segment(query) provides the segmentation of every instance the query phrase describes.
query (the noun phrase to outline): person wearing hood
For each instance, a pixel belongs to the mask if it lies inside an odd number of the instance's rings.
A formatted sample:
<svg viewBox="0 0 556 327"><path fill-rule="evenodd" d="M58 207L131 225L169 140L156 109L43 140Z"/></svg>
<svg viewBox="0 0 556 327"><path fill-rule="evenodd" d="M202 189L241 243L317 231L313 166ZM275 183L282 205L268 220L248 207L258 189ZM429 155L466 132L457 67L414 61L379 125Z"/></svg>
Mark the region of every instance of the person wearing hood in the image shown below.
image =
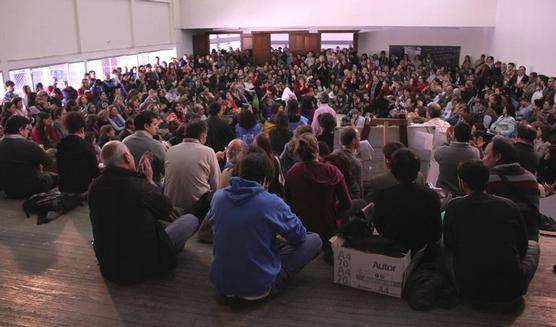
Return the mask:
<svg viewBox="0 0 556 327"><path fill-rule="evenodd" d="M59 188L61 192L77 194L81 194L86 193L91 182L95 178L100 175L96 157L96 153L93 145L85 141L85 120L82 114L78 112L69 112L64 120L64 125L69 134L61 140L61 142L57 145L56 162L58 169L58 176Z"/></svg>
<svg viewBox="0 0 556 327"><path fill-rule="evenodd" d="M321 246L320 238L316 234L308 233L302 223L283 200L267 191L268 186L273 176L273 164L266 155L254 153L246 156L238 165L238 177L232 177L228 187L215 192L207 218L212 228L214 245L210 276L211 282L221 295L229 299L239 299L256 301L266 299L281 292L298 272L319 254Z"/></svg>
<svg viewBox="0 0 556 327"><path fill-rule="evenodd" d="M320 162L318 157L319 149L316 137L310 133L306 133L299 136L296 141L295 153L302 161L297 163L288 171L285 181L285 197L288 204L292 207L292 211L299 216L304 225L310 230L319 234L325 245L324 251L330 250L328 239L337 233L338 227L337 222L339 213L350 208L352 203L344 177L338 168L332 164Z"/></svg>

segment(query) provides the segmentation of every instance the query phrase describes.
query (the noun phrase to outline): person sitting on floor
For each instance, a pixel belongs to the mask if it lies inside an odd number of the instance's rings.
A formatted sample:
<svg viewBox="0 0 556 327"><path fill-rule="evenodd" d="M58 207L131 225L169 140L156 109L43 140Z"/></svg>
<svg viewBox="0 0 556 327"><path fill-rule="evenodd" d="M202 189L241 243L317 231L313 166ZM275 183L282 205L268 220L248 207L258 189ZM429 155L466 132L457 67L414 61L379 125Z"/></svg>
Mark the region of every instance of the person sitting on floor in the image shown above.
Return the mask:
<svg viewBox="0 0 556 327"><path fill-rule="evenodd" d="M164 228L159 220L168 220L172 209L172 203L153 183L153 173L148 152L140 158L138 171L136 171L135 160L125 144L118 141L111 141L104 146L101 153L102 160L106 168L99 178L95 179L89 189L89 204L94 243L93 247L103 276L108 280L121 283L133 283L165 273L175 267L177 263L176 253L182 250L186 242L195 232L199 224L198 218L190 214L180 217Z"/></svg>
<svg viewBox="0 0 556 327"><path fill-rule="evenodd" d="M471 138L471 128L466 122L459 122L454 128L454 134L455 140L452 140L449 145L442 146L434 152L434 159L439 163L439 175L436 184L436 186L448 191L452 194L452 197L463 195L463 191L459 187L457 176L457 168L459 163L471 159L480 159L480 154L477 148L470 146L469 142Z"/></svg>
<svg viewBox="0 0 556 327"><path fill-rule="evenodd" d="M359 130L353 127L344 127L340 133L340 138L341 148L333 151L332 154L340 152L344 153L349 160L352 180L348 186L350 195L352 199L363 199L362 168L362 163L357 157L357 152L360 142L360 134Z"/></svg>
<svg viewBox="0 0 556 327"><path fill-rule="evenodd" d="M273 175L273 165L267 155L255 153L247 155L238 165L238 177L232 177L230 186L219 190L214 195L211 209L207 217L213 230L214 238L213 260L211 265L210 280L220 294L226 297L248 300L260 300L281 292L298 272L318 255L322 244L318 234L308 233L298 218L284 201L266 190Z"/></svg>
<svg viewBox="0 0 556 327"><path fill-rule="evenodd" d="M58 182L60 191L65 193L80 194L86 193L92 180L99 175L99 171L95 149L92 144L85 141L85 120L82 114L78 112L69 112L64 119L64 125L68 133L60 142L57 146L56 161L58 169Z"/></svg>
<svg viewBox="0 0 556 327"><path fill-rule="evenodd" d="M185 137L182 143L171 147L166 155L165 170L165 185L164 192L172 201L173 205L190 212L194 212L196 206L217 189L221 173L217 157L213 149L205 145L207 137L207 124L201 120L197 120L188 124L185 129ZM199 216L200 219L204 219L204 217Z"/></svg>
<svg viewBox="0 0 556 327"><path fill-rule="evenodd" d="M225 152L226 158L226 165L220 176L218 187L219 190L230 185L230 181L237 165L248 153L249 149L243 140L235 138L228 145ZM206 218L201 223L197 237L198 240L205 243L212 243L213 239L212 230Z"/></svg>
<svg viewBox="0 0 556 327"><path fill-rule="evenodd" d="M315 136L310 132L301 135L296 139L295 152L301 160L288 171L285 181L285 197L292 210L310 230L319 234L323 242L326 255L330 254L330 244L328 240L338 232L338 226L339 214L349 209L352 203L343 174L337 167L329 163L319 162L319 150L317 141Z"/></svg>
<svg viewBox="0 0 556 327"><path fill-rule="evenodd" d="M529 284L535 273L539 258L539 247L537 242L530 241L528 246L526 227L525 222L518 208L511 200L486 193L486 189L489 178L489 168L478 159L461 162L457 169L460 185L466 195L452 200L446 210L443 227L445 247L453 253L453 259L448 268L462 297L473 302L488 303L511 303L526 293Z"/></svg>
<svg viewBox="0 0 556 327"><path fill-rule="evenodd" d="M526 124L520 124L517 129L517 137L514 146L517 152L517 161L522 167L530 172L534 175L536 175L540 159L534 149L534 142L537 136L537 132L533 126Z"/></svg>
<svg viewBox="0 0 556 327"><path fill-rule="evenodd" d="M535 176L518 163L518 152L514 146L507 140L501 137L496 137L487 147L483 161L491 170L487 191L492 194L510 199L519 206L527 227L528 235L528 239L538 241L539 237L540 218L539 211L539 190L537 181Z"/></svg>
<svg viewBox="0 0 556 327"><path fill-rule="evenodd" d="M426 245L431 249L437 243L441 236L442 225L440 211L440 201L438 195L432 190L415 182L420 168L420 159L413 151L407 148L402 148L393 153L390 164L391 172L400 184L378 191L374 197L375 211L373 222L379 234L390 239L400 242L414 254Z"/></svg>
<svg viewBox="0 0 556 327"><path fill-rule="evenodd" d="M289 170L298 162L300 161L299 157L295 153L295 149L296 139L305 133L312 133L311 125L301 125L293 131L293 136L291 139L284 147L283 151L280 156L280 158L283 174L286 175Z"/></svg>
<svg viewBox="0 0 556 327"><path fill-rule="evenodd" d="M368 190L367 194L365 195L365 199L367 203L373 202L374 196L378 191L389 188L393 186L399 184L397 180L394 176L391 171L391 162L392 154L399 149L405 148L405 144L395 141L397 142L390 142L385 145L383 149L383 153L385 160L386 171L382 174L372 177L369 183ZM420 172L418 172L415 182L420 185L425 185L425 180L423 174Z"/></svg>
<svg viewBox="0 0 556 327"><path fill-rule="evenodd" d="M230 180L232 176L233 170L238 163L242 160L245 155L247 155L249 149L246 143L242 140L237 138L230 141L225 151L226 161L225 167L222 171L218 185L218 189L220 189L230 185Z"/></svg>
<svg viewBox="0 0 556 327"><path fill-rule="evenodd" d="M54 174L44 171L52 166L52 161L45 151L35 142L28 140L31 128L31 122L25 117L14 115L7 120L5 128L6 135L0 142L0 187L9 198L26 198L34 194L48 191L56 186L56 179Z"/></svg>
<svg viewBox="0 0 556 327"><path fill-rule="evenodd" d="M164 145L153 137L158 136L158 127L160 122L159 117L157 114L151 111L143 111L134 118L134 122L135 132L131 135L127 137L122 141L130 150L136 161L135 165L138 166L138 160L147 152L151 152L151 163L154 173L154 180L159 185L161 184L164 173L164 165L166 153L166 149Z"/></svg>

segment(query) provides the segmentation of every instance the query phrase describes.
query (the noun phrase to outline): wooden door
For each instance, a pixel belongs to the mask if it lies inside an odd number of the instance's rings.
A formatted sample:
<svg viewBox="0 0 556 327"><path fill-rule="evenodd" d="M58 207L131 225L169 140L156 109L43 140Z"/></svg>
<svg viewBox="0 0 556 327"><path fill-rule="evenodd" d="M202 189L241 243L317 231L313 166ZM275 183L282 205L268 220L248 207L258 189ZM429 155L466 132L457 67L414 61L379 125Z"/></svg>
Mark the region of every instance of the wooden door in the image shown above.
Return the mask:
<svg viewBox="0 0 556 327"><path fill-rule="evenodd" d="M193 35L193 54L196 55L206 55L210 53L210 48L209 35L207 34L201 34L199 35Z"/></svg>
<svg viewBox="0 0 556 327"><path fill-rule="evenodd" d="M308 33L304 32L293 32L289 33L289 48L290 52L295 54L300 53L305 53L305 38Z"/></svg>
<svg viewBox="0 0 556 327"><path fill-rule="evenodd" d="M253 65L263 65L267 62L271 62L271 48L270 33L253 33L252 36Z"/></svg>
<svg viewBox="0 0 556 327"><path fill-rule="evenodd" d="M314 54L318 54L320 52L321 48L321 37L320 33L308 33L305 35L304 50L305 53L310 51L314 53Z"/></svg>

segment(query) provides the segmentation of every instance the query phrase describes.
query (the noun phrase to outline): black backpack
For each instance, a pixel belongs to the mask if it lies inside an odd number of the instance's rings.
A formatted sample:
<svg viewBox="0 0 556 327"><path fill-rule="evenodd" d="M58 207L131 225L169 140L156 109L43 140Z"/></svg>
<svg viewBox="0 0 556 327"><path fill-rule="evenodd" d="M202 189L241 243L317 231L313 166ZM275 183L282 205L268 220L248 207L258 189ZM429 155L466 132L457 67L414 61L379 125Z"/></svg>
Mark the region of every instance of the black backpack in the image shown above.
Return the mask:
<svg viewBox="0 0 556 327"><path fill-rule="evenodd" d="M61 214L67 213L79 205L82 205L82 199L78 195L63 193L54 190L47 193L40 193L33 195L23 202L22 207L28 219L31 214L38 214L37 223L38 225L50 222L52 219L47 218L48 212L52 211Z"/></svg>

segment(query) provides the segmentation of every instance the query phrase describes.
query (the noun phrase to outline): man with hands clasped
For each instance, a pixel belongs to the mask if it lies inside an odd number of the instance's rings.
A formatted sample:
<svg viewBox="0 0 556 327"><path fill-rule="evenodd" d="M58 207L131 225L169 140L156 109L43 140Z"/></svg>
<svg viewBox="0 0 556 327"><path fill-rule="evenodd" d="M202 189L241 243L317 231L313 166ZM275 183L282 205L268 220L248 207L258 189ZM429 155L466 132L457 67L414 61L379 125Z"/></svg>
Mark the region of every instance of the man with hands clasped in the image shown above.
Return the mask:
<svg viewBox="0 0 556 327"><path fill-rule="evenodd" d="M145 152L139 161L137 171L133 156L125 144L118 141L111 141L104 145L101 154L102 161L106 167L101 176L94 180L89 189L89 197L90 217L93 230L95 254L99 262L101 273L108 280L123 283L134 283L167 272L177 265L176 253L183 249L185 243L196 231L199 223L196 216L188 214L178 218L164 228L159 220L170 221L171 202L153 182L153 174L151 163L152 152Z"/></svg>

